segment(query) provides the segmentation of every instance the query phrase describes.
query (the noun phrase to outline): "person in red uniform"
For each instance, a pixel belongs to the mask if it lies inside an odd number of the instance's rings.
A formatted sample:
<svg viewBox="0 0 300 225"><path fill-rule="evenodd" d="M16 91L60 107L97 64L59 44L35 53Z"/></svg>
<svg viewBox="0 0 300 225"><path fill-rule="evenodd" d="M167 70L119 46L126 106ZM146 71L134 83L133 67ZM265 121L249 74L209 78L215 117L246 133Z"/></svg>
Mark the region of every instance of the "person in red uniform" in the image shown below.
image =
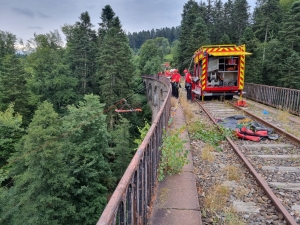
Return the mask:
<svg viewBox="0 0 300 225"><path fill-rule="evenodd" d="M172 95L176 98L180 97L179 96L179 91L178 91L180 84L180 74L179 74L177 69L175 69L171 78L172 88Z"/></svg>
<svg viewBox="0 0 300 225"><path fill-rule="evenodd" d="M192 100L192 77L188 70L186 69L184 70L185 76L185 86L187 93L187 100Z"/></svg>
<svg viewBox="0 0 300 225"><path fill-rule="evenodd" d="M179 74L177 69L175 69L174 72L173 77L172 75L171 81L174 87L174 97L177 98L179 97L179 92L178 90L180 86L180 74Z"/></svg>

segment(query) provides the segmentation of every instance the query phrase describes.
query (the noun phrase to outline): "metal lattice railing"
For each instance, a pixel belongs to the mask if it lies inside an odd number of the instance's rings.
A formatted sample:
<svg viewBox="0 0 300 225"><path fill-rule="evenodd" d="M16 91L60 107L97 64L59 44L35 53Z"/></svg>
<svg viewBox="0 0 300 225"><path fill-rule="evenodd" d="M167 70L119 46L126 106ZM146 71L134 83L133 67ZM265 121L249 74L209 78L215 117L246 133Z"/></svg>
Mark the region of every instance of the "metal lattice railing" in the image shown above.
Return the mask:
<svg viewBox="0 0 300 225"><path fill-rule="evenodd" d="M160 82L167 92L165 99L152 123L151 127L142 143L135 154L109 201L106 207L96 225L112 225L116 224L123 225L127 224L140 225L146 225L148 222L148 217L150 212L152 200L154 193L157 175L157 170L160 158L159 149L162 143L163 129L167 127L170 114L171 101L170 98L170 84L169 80L156 77L157 76L144 76L143 78L155 80L156 82Z"/></svg>
<svg viewBox="0 0 300 225"><path fill-rule="evenodd" d="M286 110L293 114L300 115L300 90L284 88L264 85L248 83L246 83L244 89L246 93L244 96L255 101L260 102L267 105L272 106L279 109Z"/></svg>

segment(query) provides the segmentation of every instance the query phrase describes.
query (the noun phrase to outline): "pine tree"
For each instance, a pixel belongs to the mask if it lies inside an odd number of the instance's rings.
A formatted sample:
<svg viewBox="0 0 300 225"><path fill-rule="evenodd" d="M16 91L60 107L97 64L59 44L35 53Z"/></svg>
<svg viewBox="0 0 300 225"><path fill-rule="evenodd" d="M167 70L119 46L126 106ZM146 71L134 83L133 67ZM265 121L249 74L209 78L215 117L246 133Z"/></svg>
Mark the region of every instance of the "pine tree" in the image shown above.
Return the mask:
<svg viewBox="0 0 300 225"><path fill-rule="evenodd" d="M221 36L225 33L225 29L226 27L223 22L224 20L223 14L224 14L222 1L221 0L217 0L216 2L215 0L215 5L212 9L213 13L212 14L212 26L210 38L212 44L218 44L220 41Z"/></svg>
<svg viewBox="0 0 300 225"><path fill-rule="evenodd" d="M280 37L283 43L293 50L294 50L300 54L300 2L298 1L293 3L290 9L287 14L285 22L283 24L283 30L281 33L282 36Z"/></svg>
<svg viewBox="0 0 300 225"><path fill-rule="evenodd" d="M279 3L279 0L257 0L256 6L254 10L253 17L253 30L256 37L262 42L267 42L272 39L278 37L278 32L279 32L282 20L283 19L282 8Z"/></svg>
<svg viewBox="0 0 300 225"><path fill-rule="evenodd" d="M262 82L262 72L263 64L261 60L263 50L263 46L255 36L253 31L251 27L247 27L244 32L242 39L241 38L241 43L246 45L246 51L252 53L252 55L246 57L245 74L245 80L246 82L259 84Z"/></svg>
<svg viewBox="0 0 300 225"><path fill-rule="evenodd" d="M2 60L6 55L10 55L15 53L15 44L17 39L15 35L11 33L3 31L0 30L0 72L1 70L1 64Z"/></svg>
<svg viewBox="0 0 300 225"><path fill-rule="evenodd" d="M114 18L115 18L115 14L113 10L110 5L106 5L102 10L101 16L100 18L102 21L99 25L98 33L100 45L101 45L102 42L109 29L112 27Z"/></svg>
<svg viewBox="0 0 300 225"><path fill-rule="evenodd" d="M67 59L71 69L71 72L75 78L79 81L77 88L77 93L83 97L85 94L94 93L98 94L99 93L96 76L95 77L96 67L97 41L96 32L92 29L93 25L91 22L88 12L84 12L79 16L80 21L77 22L73 25L66 25L62 27L62 30L66 36L67 42Z"/></svg>
<svg viewBox="0 0 300 225"><path fill-rule="evenodd" d="M19 113L23 116L23 122L28 125L31 118L30 111L29 99L30 95L27 85L27 81L28 75L25 73L23 65L18 57L14 54L8 54L3 58L2 65L2 69L0 72L0 110L4 110L8 108L8 107L12 102L14 105L14 110Z"/></svg>
<svg viewBox="0 0 300 225"><path fill-rule="evenodd" d="M112 173L107 158L109 153L108 144L109 135L107 131L107 127L105 122L106 117L103 113L104 104L100 104L99 97L94 95L86 95L83 100L77 106L73 105L68 107L68 114L64 118L62 126L65 135L64 140L64 150L66 155L65 160L66 165L69 169L69 173L75 181L71 188L70 197L75 208L73 217L67 222L60 224L95 224L105 207L107 200L107 196L108 190L112 190L115 184L115 178Z"/></svg>
<svg viewBox="0 0 300 225"><path fill-rule="evenodd" d="M184 5L181 23L181 32L179 40L180 42L178 48L178 57L176 60L176 62L180 71L181 71L185 68L188 68L191 61L194 53L200 46L194 43L190 33L193 28L197 18L200 17L200 11L199 6L194 0L190 0Z"/></svg>
<svg viewBox="0 0 300 225"><path fill-rule="evenodd" d="M203 45L207 45L211 43L209 39L209 36L208 29L204 21L201 17L198 17L195 22L193 29L192 28L191 33L192 41L193 41L195 46L201 47Z"/></svg>
<svg viewBox="0 0 300 225"><path fill-rule="evenodd" d="M23 137L14 154L8 161L11 163L10 174L13 178L13 187L4 190L1 196L3 210L0 217L5 224L24 224L24 220L28 224L67 224L74 215L75 206L72 202L73 200L69 194L71 187L75 184L75 180L69 176L70 172L65 165L64 156L64 151L62 143L58 141L57 137L61 134L60 129L61 123L57 113L55 113L51 104L45 101L37 110L27 130L28 134Z"/></svg>
<svg viewBox="0 0 300 225"><path fill-rule="evenodd" d="M233 14L232 18L234 18L234 26L235 24L234 31L234 39L232 39L233 42L239 45L242 44L241 41L244 31L249 24L249 17L250 15L249 10L250 6L248 4L247 0L235 0L233 4Z"/></svg>
<svg viewBox="0 0 300 225"><path fill-rule="evenodd" d="M126 35L122 29L119 18L113 18L112 26L104 37L101 48L98 55L97 60L98 65L97 74L101 96L101 100L109 106L132 94L132 82L135 70L132 59L132 55ZM109 112L108 120L110 125L110 128L113 127L114 122L114 118L112 112Z"/></svg>
<svg viewBox="0 0 300 225"><path fill-rule="evenodd" d="M8 108L4 111L0 111L0 168L7 164L7 161L11 154L15 152L15 148L14 146L19 140L22 137L23 133L23 129L21 128L22 120L22 116L14 111L13 104L10 104Z"/></svg>
<svg viewBox="0 0 300 225"><path fill-rule="evenodd" d="M232 0L228 0L228 1L224 3L224 7L223 22L225 28L226 26L226 35L227 33L229 37L231 42L229 43L234 44L233 40L237 39L236 38L235 35L235 31L236 27L235 26L234 9L234 4Z"/></svg>
<svg viewBox="0 0 300 225"><path fill-rule="evenodd" d="M298 53L293 50L290 50L291 54L284 60L282 68L282 75L279 81L278 85L281 87L296 89L300 90L300 57Z"/></svg>
<svg viewBox="0 0 300 225"><path fill-rule="evenodd" d="M112 141L111 141L113 146L111 149L112 153L113 151L114 159L113 166L112 166L115 176L119 179L122 177L130 162L133 156L133 153L130 142L131 139L129 130L131 126L129 121L125 118L121 118L118 123L119 124L116 124L112 132L111 131L112 137Z"/></svg>
<svg viewBox="0 0 300 225"><path fill-rule="evenodd" d="M229 36L225 33L221 38L219 42L219 44L229 44L233 42L231 41Z"/></svg>
<svg viewBox="0 0 300 225"><path fill-rule="evenodd" d="M56 110L58 110L77 101L76 87L78 80L72 76L71 72L65 60L64 56L65 50L61 48L60 37L55 37L55 33L51 33L49 34L45 34L35 35L31 42L32 45L36 46L35 52L31 53L27 58L27 66L29 71L31 71L31 76L28 81L28 85L33 94L31 101L37 104L46 100L47 100L53 104Z"/></svg>

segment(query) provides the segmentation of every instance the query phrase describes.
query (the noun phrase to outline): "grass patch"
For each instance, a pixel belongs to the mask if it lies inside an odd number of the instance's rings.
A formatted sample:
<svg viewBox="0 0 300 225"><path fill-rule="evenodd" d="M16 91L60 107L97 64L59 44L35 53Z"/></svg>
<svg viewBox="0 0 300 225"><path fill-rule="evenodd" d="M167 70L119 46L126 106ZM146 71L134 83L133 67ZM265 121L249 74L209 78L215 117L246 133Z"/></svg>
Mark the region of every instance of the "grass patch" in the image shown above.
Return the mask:
<svg viewBox="0 0 300 225"><path fill-rule="evenodd" d="M213 162L215 158L214 153L213 155L214 147L209 144L206 144L204 148L202 150L201 157L204 161L205 160L209 162Z"/></svg>
<svg viewBox="0 0 300 225"><path fill-rule="evenodd" d="M178 101L174 98L171 98L171 107L176 107Z"/></svg>
<svg viewBox="0 0 300 225"><path fill-rule="evenodd" d="M184 113L187 124L189 124L192 120L194 117L194 111L193 113L191 106L190 108L190 104L187 100L185 96L181 95L180 96L180 102L183 109L183 113Z"/></svg>
<svg viewBox="0 0 300 225"><path fill-rule="evenodd" d="M233 165L228 165L230 166L227 166L223 169L226 171L228 180L232 180L237 181L240 179L240 175L241 175L239 170L238 167L237 167Z"/></svg>
<svg viewBox="0 0 300 225"><path fill-rule="evenodd" d="M235 195L238 199L242 199L242 197L248 195L250 191L248 188L239 186L235 191Z"/></svg>
<svg viewBox="0 0 300 225"><path fill-rule="evenodd" d="M285 123L289 121L289 118L290 114L288 110L277 110L277 119L280 121Z"/></svg>
<svg viewBox="0 0 300 225"><path fill-rule="evenodd" d="M227 199L229 195L229 188L225 186L221 185L216 185L206 194L206 198L204 200L205 208L211 212L213 212L224 209L226 205Z"/></svg>
<svg viewBox="0 0 300 225"><path fill-rule="evenodd" d="M236 213L236 212L232 207L225 209L225 219L224 224L229 225L245 225L244 221L240 218L239 217Z"/></svg>

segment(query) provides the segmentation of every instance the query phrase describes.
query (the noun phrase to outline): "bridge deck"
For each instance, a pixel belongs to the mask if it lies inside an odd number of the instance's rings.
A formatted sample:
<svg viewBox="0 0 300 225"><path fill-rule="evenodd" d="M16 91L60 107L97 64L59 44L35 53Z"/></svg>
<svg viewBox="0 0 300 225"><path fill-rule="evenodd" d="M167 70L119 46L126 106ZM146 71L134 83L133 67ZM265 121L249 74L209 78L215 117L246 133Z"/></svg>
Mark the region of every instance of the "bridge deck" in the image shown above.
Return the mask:
<svg viewBox="0 0 300 225"><path fill-rule="evenodd" d="M196 186L196 181L193 172L193 164L191 152L189 151L188 157L189 159L189 164L185 165L181 174L170 176L166 176L162 182L159 182L156 197L152 211L150 219L150 224L153 225L169 225L167 224L178 225L186 224L191 225L201 225L202 223L197 191ZM174 116L172 125L176 128L182 127L185 123L185 119L182 108L178 105L175 116ZM185 148L190 150L190 142L187 131L186 131L181 134L181 139L186 139Z"/></svg>

